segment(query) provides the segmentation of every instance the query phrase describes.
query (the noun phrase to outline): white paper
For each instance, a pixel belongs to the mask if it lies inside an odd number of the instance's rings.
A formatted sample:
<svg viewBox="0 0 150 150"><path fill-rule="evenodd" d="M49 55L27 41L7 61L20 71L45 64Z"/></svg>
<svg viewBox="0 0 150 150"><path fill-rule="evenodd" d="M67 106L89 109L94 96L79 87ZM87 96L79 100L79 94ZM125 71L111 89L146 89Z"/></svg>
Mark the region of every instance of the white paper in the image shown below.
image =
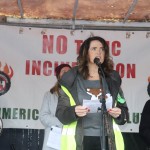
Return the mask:
<svg viewBox="0 0 150 150"><path fill-rule="evenodd" d="M106 99L106 109L108 110L112 108L112 96L110 94L106 94L107 99L106 97L105 101Z"/></svg>
<svg viewBox="0 0 150 150"><path fill-rule="evenodd" d="M85 106L89 109L89 113L94 113L98 112L98 109L101 108L101 102L100 104L99 100L85 100L84 98L83 102L83 106Z"/></svg>
<svg viewBox="0 0 150 150"><path fill-rule="evenodd" d="M89 109L89 113L94 113L98 112L101 108L102 102L101 104L100 100L95 99L97 100L88 100L84 99L83 102L83 106L85 106ZM112 96L110 94L106 94L105 105L106 103L106 109L108 110L112 108Z"/></svg>
<svg viewBox="0 0 150 150"><path fill-rule="evenodd" d="M52 126L51 129L51 131L50 131L47 143L47 146L53 148L57 150L61 150L60 149L61 135L62 129L58 127L54 126Z"/></svg>

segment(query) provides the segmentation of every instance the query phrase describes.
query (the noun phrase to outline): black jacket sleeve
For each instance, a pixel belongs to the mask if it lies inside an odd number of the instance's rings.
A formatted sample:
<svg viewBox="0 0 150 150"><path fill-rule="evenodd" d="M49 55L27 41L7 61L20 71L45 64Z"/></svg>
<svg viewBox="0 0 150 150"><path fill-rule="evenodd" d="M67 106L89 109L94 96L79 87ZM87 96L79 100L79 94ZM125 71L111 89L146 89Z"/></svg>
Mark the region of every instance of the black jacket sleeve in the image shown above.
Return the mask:
<svg viewBox="0 0 150 150"><path fill-rule="evenodd" d="M146 140L146 142L150 147L150 100L148 100L145 105L142 112L140 124L139 129L139 133L143 139L145 142Z"/></svg>
<svg viewBox="0 0 150 150"><path fill-rule="evenodd" d="M75 113L75 108L76 104L75 106L70 106L70 102L69 98L62 89L60 92L60 95L58 99L58 104L56 110L56 114L55 114L56 116L62 124L66 125L71 123L77 120L77 117Z"/></svg>
<svg viewBox="0 0 150 150"><path fill-rule="evenodd" d="M117 107L121 109L121 114L118 118L114 118L115 122L120 125L122 125L126 123L128 121L129 117L127 104L125 100L125 98L123 92L121 88L121 85L122 81L120 76L118 72L117 71L113 71L110 77L110 78L107 79L107 82L109 86L109 88L113 97L113 107ZM123 100L119 101L119 98Z"/></svg>
<svg viewBox="0 0 150 150"><path fill-rule="evenodd" d="M127 106L123 93L122 89L120 87L119 92L120 93L118 93L120 97L125 101L122 103L120 101L116 100L116 104L117 102L116 107L117 107L121 109L121 115L117 118L115 120L116 123L120 125L122 125L126 123L129 119L128 107Z"/></svg>

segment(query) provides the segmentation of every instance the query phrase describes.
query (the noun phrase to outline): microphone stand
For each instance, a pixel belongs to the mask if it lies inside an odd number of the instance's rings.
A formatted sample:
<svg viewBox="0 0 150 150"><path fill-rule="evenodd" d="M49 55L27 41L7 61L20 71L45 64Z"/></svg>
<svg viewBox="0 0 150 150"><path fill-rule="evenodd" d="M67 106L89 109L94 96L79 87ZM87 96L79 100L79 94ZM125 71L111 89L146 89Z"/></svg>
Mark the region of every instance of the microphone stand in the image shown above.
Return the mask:
<svg viewBox="0 0 150 150"><path fill-rule="evenodd" d="M100 79L100 80L102 87L102 98L100 98L100 103L102 103L101 110L102 125L102 139L100 140L101 144L101 148L102 150L106 150L106 145L105 130L105 115L107 111L106 110L105 95L106 95L104 87L106 87L103 85L105 85L104 82L105 82L106 84L105 79L105 75L102 68L100 62L98 65L98 71ZM104 80L104 81L103 83L103 78Z"/></svg>

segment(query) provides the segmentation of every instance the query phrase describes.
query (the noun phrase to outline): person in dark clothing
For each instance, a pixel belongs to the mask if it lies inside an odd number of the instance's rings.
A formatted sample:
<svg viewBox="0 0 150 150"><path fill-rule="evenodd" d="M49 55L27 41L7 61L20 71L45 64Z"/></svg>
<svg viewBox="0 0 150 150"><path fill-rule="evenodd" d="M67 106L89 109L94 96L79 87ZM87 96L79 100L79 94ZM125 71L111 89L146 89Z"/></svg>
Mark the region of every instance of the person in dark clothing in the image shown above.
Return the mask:
<svg viewBox="0 0 150 150"><path fill-rule="evenodd" d="M149 148L150 150L150 99L146 102L141 115L141 119L139 129L139 133L143 140L145 141ZM147 87L147 91L149 96L150 96L150 81Z"/></svg>

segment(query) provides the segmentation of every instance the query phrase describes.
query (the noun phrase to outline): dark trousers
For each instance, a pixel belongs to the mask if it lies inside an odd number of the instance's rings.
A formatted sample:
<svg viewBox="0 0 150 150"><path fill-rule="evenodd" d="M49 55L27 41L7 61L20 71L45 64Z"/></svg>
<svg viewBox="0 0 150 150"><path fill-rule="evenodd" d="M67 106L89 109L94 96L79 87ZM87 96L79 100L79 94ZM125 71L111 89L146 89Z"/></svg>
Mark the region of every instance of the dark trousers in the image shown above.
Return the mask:
<svg viewBox="0 0 150 150"><path fill-rule="evenodd" d="M101 146L100 137L88 136L84 136L83 145L83 150L101 150ZM106 139L106 150L108 150L108 146L107 141Z"/></svg>

